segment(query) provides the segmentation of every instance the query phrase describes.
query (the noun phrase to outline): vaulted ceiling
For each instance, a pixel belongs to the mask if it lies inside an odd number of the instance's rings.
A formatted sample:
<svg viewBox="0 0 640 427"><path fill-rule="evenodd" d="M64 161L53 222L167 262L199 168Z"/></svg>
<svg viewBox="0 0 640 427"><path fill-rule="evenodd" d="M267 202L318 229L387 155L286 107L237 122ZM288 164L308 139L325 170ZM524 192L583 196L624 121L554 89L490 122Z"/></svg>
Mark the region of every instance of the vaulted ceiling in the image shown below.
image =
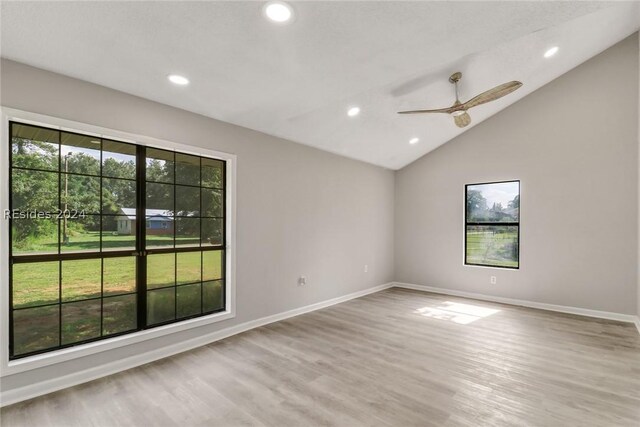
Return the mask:
<svg viewBox="0 0 640 427"><path fill-rule="evenodd" d="M463 132L445 115L398 116L397 110L451 106L454 91L446 79L454 70L463 72L460 94L463 101L498 84L519 79L525 86L503 99L471 110L473 126L638 30L640 15L637 2L292 2L296 19L286 25L275 25L264 18L262 11L263 2L1 2L1 56L95 83L332 152L393 169L401 168ZM184 74L192 84L177 88L165 79L171 73ZM347 108L356 105L362 109L358 117L347 117ZM544 51L553 46L561 48L553 58L543 58ZM421 139L416 145L407 143L412 137Z"/></svg>

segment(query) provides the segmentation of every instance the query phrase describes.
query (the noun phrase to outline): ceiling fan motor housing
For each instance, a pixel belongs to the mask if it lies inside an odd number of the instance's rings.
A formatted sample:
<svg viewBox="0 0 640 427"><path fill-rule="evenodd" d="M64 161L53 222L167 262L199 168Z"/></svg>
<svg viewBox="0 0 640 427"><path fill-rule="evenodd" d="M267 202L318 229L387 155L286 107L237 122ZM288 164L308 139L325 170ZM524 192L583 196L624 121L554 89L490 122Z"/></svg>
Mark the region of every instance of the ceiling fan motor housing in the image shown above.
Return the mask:
<svg viewBox="0 0 640 427"><path fill-rule="evenodd" d="M456 72L450 76L449 79L450 83L454 84L458 82L459 82L462 77L462 73L460 72Z"/></svg>

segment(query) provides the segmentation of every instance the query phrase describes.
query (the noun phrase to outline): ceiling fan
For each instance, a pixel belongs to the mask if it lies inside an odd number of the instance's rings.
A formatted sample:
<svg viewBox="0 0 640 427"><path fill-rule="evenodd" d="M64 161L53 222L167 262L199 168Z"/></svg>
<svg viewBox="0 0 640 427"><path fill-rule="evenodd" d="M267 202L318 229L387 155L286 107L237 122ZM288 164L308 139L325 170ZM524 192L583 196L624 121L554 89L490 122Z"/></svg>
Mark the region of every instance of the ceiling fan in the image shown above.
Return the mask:
<svg viewBox="0 0 640 427"><path fill-rule="evenodd" d="M438 109L402 111L397 114L441 113L450 114L454 119L455 124L462 129L471 123L471 118L467 112L470 108L496 100L516 90L522 86L522 82L514 81L502 84L480 94L464 103L459 102L458 87L458 83L462 77L462 73L456 72L449 77L449 82L455 86L455 94L456 98L455 102L451 107Z"/></svg>

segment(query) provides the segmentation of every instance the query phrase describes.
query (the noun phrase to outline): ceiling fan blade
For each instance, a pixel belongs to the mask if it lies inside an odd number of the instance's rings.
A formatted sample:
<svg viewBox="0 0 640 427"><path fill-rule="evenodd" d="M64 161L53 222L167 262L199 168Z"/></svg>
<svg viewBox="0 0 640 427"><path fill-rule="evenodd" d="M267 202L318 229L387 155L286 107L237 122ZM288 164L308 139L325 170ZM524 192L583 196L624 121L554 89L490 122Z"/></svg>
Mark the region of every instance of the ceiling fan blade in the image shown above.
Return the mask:
<svg viewBox="0 0 640 427"><path fill-rule="evenodd" d="M417 110L403 111L397 113L399 114L410 114L431 113L442 113L449 114L453 111L451 111L452 106L448 108L437 109L423 110Z"/></svg>
<svg viewBox="0 0 640 427"><path fill-rule="evenodd" d="M463 104L465 109L467 109L486 103L496 100L516 90L522 86L522 83L518 81L510 81L512 82L505 83L491 89L480 94Z"/></svg>
<svg viewBox="0 0 640 427"><path fill-rule="evenodd" d="M463 128L470 124L471 123L471 119L468 113L464 112L465 113L457 116L453 116L454 118L455 123L458 127Z"/></svg>

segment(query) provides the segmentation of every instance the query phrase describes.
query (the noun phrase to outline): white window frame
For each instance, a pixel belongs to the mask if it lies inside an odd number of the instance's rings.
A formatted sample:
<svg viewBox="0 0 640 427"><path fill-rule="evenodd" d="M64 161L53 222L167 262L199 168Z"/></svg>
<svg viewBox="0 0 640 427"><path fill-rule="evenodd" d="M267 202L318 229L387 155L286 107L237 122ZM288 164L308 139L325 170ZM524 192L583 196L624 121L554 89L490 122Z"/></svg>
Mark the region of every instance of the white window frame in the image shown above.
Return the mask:
<svg viewBox="0 0 640 427"><path fill-rule="evenodd" d="M2 216L0 227L0 320L0 377L11 375L71 360L187 330L230 319L236 317L236 288L235 284L236 272L236 179L237 155L168 141L49 116L0 106L1 121L0 150L0 209ZM225 248L226 275L225 279L226 303L224 311L110 338L9 361L9 322L10 310L8 305L9 297L9 221L4 218L4 213L9 207L10 190L9 185L9 125L10 121L88 134L97 137L119 140L139 145L224 160L227 164L226 171L226 232L227 240Z"/></svg>

